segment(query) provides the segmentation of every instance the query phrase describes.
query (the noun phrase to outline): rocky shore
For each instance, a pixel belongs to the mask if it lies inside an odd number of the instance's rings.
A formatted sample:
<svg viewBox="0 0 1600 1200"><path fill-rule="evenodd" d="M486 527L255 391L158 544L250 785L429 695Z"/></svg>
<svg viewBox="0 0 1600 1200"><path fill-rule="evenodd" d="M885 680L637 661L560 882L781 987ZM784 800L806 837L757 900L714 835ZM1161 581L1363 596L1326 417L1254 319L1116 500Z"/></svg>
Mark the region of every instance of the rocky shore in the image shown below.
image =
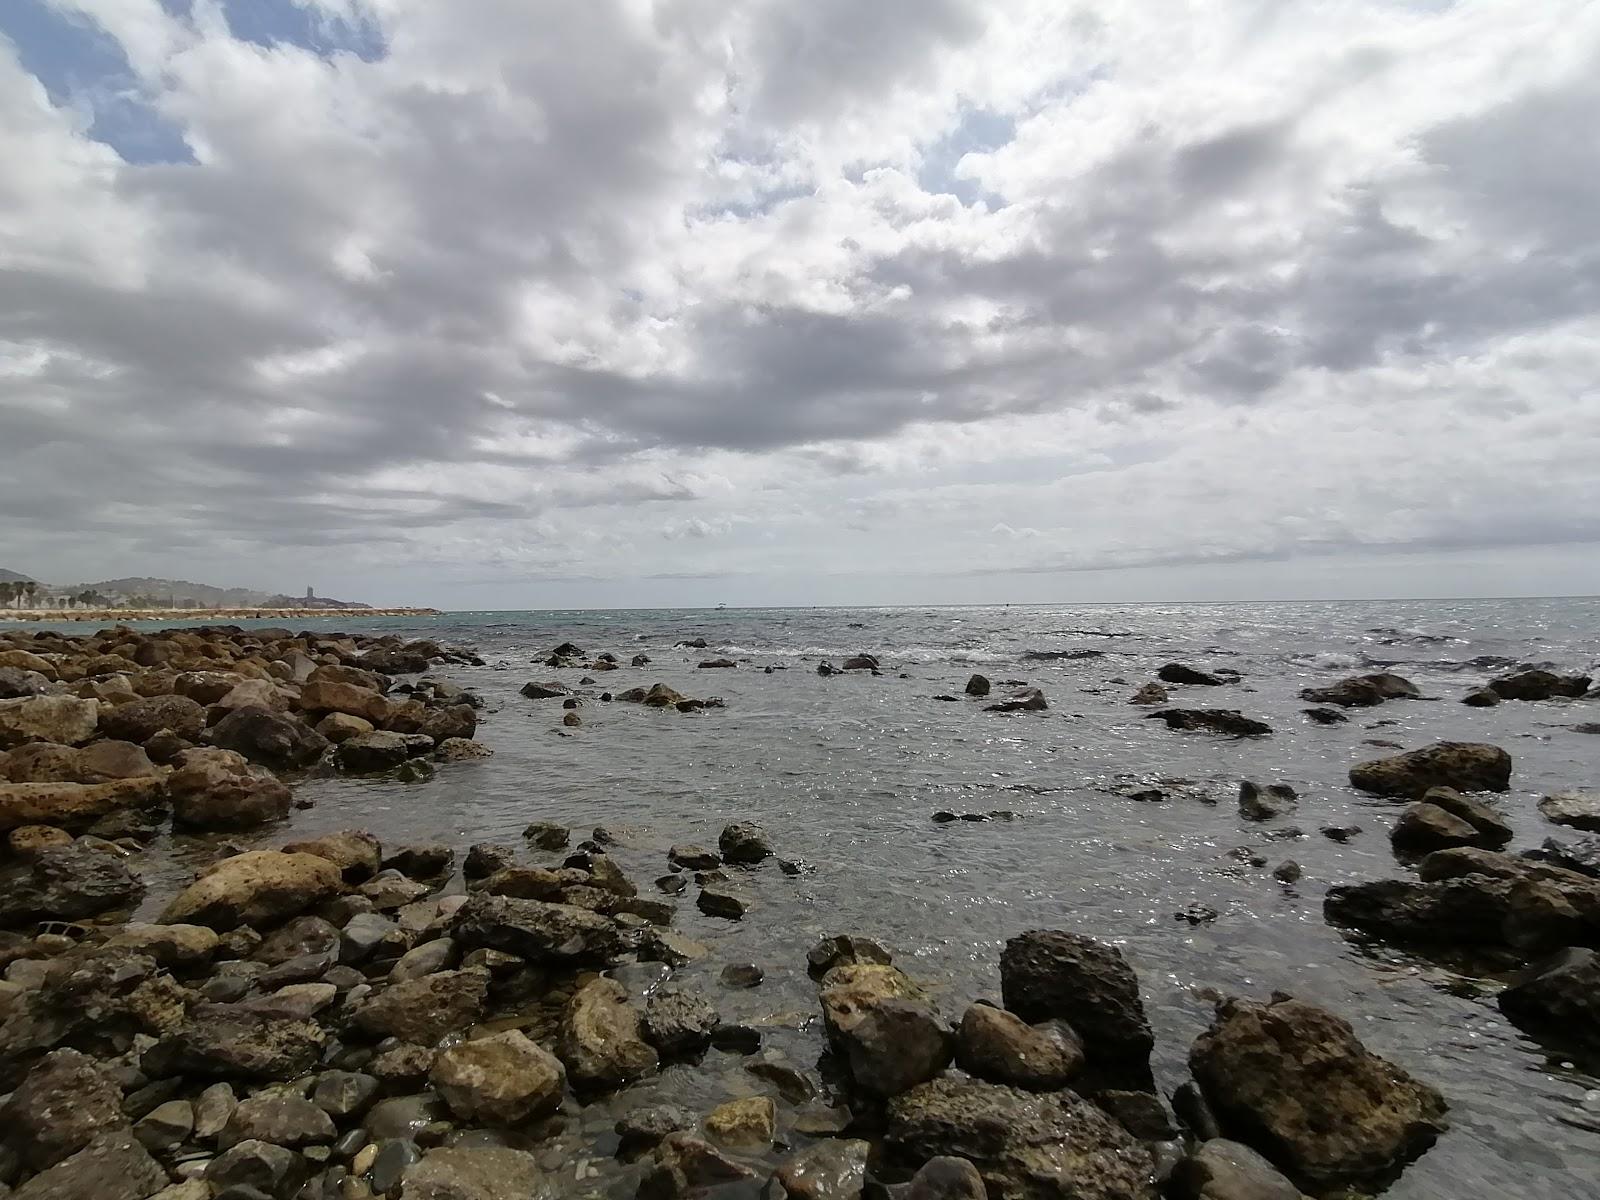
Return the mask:
<svg viewBox="0 0 1600 1200"><path fill-rule="evenodd" d="M1212 1023L1187 1049L1187 1078L1156 1080L1142 983L1118 947L1082 931L1018 928L998 957L990 995L952 1012L893 948L846 930L767 964L728 960L674 929L681 905L720 922L759 921L764 890L811 870L751 822L729 818L713 847L681 842L660 851L658 877L629 878L615 856L628 831L533 821L518 844L393 843L383 830L353 827L249 849L219 839L258 835L291 814L309 776L423 777L490 753L475 739L483 702L439 673L476 656L431 642L225 626L154 633L0 634L0 1108L0 1197L195 1200L498 1200L570 1193L674 1200L707 1192L809 1200L1155 1200L1275 1200L1382 1188L1447 1130L1450 1104L1438 1089L1368 1049L1342 1016L1290 995L1217 997ZM1330 889L1325 918L1354 937L1483 954L1512 976L1498 998L1506 1017L1574 1055L1600 1053L1600 846L1590 837L1519 851L1491 796L1510 786L1512 756L1490 743L1442 742L1354 764L1350 786L1396 806L1390 843L1411 876ZM520 695L561 711L560 731L581 735L586 704L631 704L689 714L721 705L659 683L605 690L605 674L650 664L562 644L541 661L584 678L529 680ZM736 998L781 973L813 984L808 1056L778 1051L768 1027L725 1016ZM216 859L151 912L139 866L151 840L169 828L217 837ZM1472 689L1464 703L1569 701L1592 694L1585 678L1522 671ZM1034 720L1050 708L1041 688L972 676L963 692L982 721ZM1304 696L1326 714L1422 698L1406 679L1358 676ZM1261 739L1273 730L1232 708L1157 711L1175 734ZM1172 664L1131 698L1154 707L1190 690L1237 687L1238 675ZM1278 829L1308 808L1291 787L1242 783L1240 818ZM732 1081L733 1097L703 1109L662 1101L652 1085L686 1071ZM1551 794L1540 810L1553 823L1600 831L1600 793ZM862 653L818 675L877 674L880 660ZM723 672L746 664L722 657L698 665Z"/></svg>

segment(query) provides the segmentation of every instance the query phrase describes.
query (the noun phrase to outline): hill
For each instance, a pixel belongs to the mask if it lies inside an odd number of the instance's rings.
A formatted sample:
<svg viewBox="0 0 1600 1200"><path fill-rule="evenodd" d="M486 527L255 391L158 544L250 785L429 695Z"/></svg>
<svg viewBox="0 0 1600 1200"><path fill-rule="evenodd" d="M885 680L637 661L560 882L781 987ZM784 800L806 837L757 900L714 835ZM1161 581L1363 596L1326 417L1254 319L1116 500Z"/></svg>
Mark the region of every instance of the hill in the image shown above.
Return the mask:
<svg viewBox="0 0 1600 1200"><path fill-rule="evenodd" d="M12 606L53 608L75 603L89 606L139 608L192 608L367 609L367 604L312 595L294 596L244 588L225 588L189 581L150 577L127 577L93 582L62 584L38 584L35 593L24 602L21 597L6 597ZM0 568L0 584L34 583L28 576Z"/></svg>
<svg viewBox="0 0 1600 1200"><path fill-rule="evenodd" d="M31 577L15 572L6 569L0 568L0 582L17 582L22 583L33 582Z"/></svg>

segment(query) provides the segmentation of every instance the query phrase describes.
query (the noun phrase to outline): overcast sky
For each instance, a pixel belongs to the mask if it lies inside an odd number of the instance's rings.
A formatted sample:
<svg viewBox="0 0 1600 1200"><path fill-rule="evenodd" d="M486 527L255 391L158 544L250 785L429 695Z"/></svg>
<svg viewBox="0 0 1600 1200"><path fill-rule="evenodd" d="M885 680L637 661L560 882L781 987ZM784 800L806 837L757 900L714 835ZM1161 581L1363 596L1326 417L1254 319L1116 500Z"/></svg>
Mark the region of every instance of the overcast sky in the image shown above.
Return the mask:
<svg viewBox="0 0 1600 1200"><path fill-rule="evenodd" d="M0 20L0 566L59 582L137 574L459 608L1579 593L1600 591L1600 7L1582 0L748 0L3 0Z"/></svg>

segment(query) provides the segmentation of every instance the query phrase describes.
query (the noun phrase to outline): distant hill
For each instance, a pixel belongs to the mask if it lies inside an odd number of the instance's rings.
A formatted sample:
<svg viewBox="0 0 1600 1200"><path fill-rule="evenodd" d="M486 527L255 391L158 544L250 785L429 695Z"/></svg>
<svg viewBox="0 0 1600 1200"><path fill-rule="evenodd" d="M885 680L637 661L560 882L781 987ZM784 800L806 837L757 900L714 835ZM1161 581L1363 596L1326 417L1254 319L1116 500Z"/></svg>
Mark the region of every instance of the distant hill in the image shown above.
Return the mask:
<svg viewBox="0 0 1600 1200"><path fill-rule="evenodd" d="M0 568L0 582L33 582L31 577L15 572L6 569Z"/></svg>
<svg viewBox="0 0 1600 1200"><path fill-rule="evenodd" d="M242 588L223 588L187 581L148 577L129 577L86 583L58 584L39 584L38 600L71 599L83 604L110 607L157 608L285 608L364 609L371 605L317 596L294 596ZM28 576L0 568L0 583L33 583Z"/></svg>

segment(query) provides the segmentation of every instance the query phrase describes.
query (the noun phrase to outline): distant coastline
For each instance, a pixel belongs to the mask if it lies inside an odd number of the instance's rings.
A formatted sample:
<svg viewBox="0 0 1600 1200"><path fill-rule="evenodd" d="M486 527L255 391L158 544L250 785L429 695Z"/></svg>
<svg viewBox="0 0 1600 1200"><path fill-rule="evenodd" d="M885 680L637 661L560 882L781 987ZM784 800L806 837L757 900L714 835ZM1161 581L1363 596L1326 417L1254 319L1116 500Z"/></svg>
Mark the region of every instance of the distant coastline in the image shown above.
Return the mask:
<svg viewBox="0 0 1600 1200"><path fill-rule="evenodd" d="M43 622L108 623L126 621L173 620L302 619L348 619L354 617L432 616L441 615L441 609L406 607L366 608L282 608L244 606L223 608L194 608L10 609L0 609L0 622Z"/></svg>

